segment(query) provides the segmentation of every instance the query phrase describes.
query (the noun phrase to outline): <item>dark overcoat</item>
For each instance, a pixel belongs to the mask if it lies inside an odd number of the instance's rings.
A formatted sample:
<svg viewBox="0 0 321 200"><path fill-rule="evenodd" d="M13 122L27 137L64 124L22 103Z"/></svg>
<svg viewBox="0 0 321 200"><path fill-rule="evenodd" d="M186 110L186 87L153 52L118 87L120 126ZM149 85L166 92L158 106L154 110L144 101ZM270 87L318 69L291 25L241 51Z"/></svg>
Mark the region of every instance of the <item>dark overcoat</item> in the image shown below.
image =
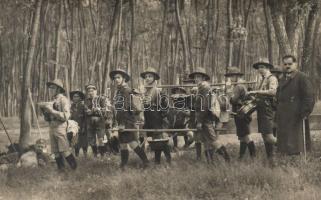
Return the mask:
<svg viewBox="0 0 321 200"><path fill-rule="evenodd" d="M300 72L294 72L291 76L287 77L283 77L280 82L277 92L277 102L276 120L278 129L277 132L278 145L278 149L281 153L292 154L296 154L304 151L303 128L303 119L309 116L313 109L314 105L314 101L313 88L311 83L308 78L304 73Z"/></svg>

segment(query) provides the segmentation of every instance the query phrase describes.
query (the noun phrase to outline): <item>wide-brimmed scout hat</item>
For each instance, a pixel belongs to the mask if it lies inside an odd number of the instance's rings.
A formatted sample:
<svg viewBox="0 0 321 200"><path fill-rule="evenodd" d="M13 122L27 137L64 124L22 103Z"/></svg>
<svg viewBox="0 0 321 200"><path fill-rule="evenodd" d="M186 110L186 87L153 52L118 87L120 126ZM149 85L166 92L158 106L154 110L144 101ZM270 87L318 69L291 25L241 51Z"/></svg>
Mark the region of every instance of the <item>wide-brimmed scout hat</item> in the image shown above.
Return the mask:
<svg viewBox="0 0 321 200"><path fill-rule="evenodd" d="M235 76L242 76L245 74L241 72L240 69L234 66L230 67L228 67L227 72L225 75L226 77Z"/></svg>
<svg viewBox="0 0 321 200"><path fill-rule="evenodd" d="M280 66L276 66L270 70L272 74L273 73L283 73L284 72L282 68Z"/></svg>
<svg viewBox="0 0 321 200"><path fill-rule="evenodd" d="M127 82L130 80L130 76L125 70L121 69L117 69L112 71L109 73L110 78L113 80L114 80L114 76L117 74L121 74L124 78L126 83Z"/></svg>
<svg viewBox="0 0 321 200"><path fill-rule="evenodd" d="M259 61L253 64L253 68L258 69L258 66L262 66L261 65L265 66L270 69L274 68L274 66L270 63L268 58L261 58Z"/></svg>
<svg viewBox="0 0 321 200"><path fill-rule="evenodd" d="M149 73L154 75L155 79L155 80L159 80L160 79L160 75L158 73L155 68L151 67L148 67L145 71L140 74L141 78L145 79L146 74L147 74Z"/></svg>
<svg viewBox="0 0 321 200"><path fill-rule="evenodd" d="M61 79L55 79L52 81L50 81L46 83L47 87L51 87L49 86L54 85L58 87L63 91L61 92L65 92L65 90L63 86L63 83Z"/></svg>
<svg viewBox="0 0 321 200"><path fill-rule="evenodd" d="M72 91L70 92L70 96L72 99L74 95L76 94L80 95L79 96L82 100L85 99L85 94L80 90L74 90L76 91Z"/></svg>
<svg viewBox="0 0 321 200"><path fill-rule="evenodd" d="M171 93L174 94L180 93L181 94L187 94L187 91L182 87L175 87L171 89Z"/></svg>
<svg viewBox="0 0 321 200"><path fill-rule="evenodd" d="M85 88L87 90L92 89L97 90L97 89L96 85L90 83L86 85Z"/></svg>
<svg viewBox="0 0 321 200"><path fill-rule="evenodd" d="M197 69L196 67L196 70L190 74L189 73L189 77L190 79L194 79L194 78L196 74L200 74L200 75L204 76L206 81L210 80L210 77L206 72L205 68L198 67Z"/></svg>

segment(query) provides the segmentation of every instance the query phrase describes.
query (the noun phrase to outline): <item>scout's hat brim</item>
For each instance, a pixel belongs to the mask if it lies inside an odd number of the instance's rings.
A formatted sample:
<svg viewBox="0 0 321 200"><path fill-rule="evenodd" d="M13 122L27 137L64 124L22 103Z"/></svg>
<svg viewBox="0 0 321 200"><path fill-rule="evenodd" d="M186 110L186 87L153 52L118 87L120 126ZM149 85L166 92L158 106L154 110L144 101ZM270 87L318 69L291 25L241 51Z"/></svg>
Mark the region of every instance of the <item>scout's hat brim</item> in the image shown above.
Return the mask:
<svg viewBox="0 0 321 200"><path fill-rule="evenodd" d="M71 91L70 94L71 99L75 94L78 94L82 100L85 99L85 95L82 91L78 90L74 91Z"/></svg>
<svg viewBox="0 0 321 200"><path fill-rule="evenodd" d="M146 71L144 72L143 72L140 74L141 78L145 79L146 74L153 74L155 78L155 80L159 80L160 78L159 74L153 71Z"/></svg>
<svg viewBox="0 0 321 200"><path fill-rule="evenodd" d="M272 69L273 67L273 65L269 63L265 62L258 62L254 64L253 63L253 67L254 69L258 69L258 67L262 65L268 67L266 68Z"/></svg>
<svg viewBox="0 0 321 200"><path fill-rule="evenodd" d="M109 73L111 74L109 74L111 79L114 80L115 75L117 74L121 74L124 78L127 83L130 79L130 77L125 71L121 70L114 70Z"/></svg>
<svg viewBox="0 0 321 200"><path fill-rule="evenodd" d="M60 88L62 92L65 92L65 88L64 90L62 82L58 80L53 80L55 81L50 81L46 83L47 87L49 87L53 85L54 85Z"/></svg>
<svg viewBox="0 0 321 200"><path fill-rule="evenodd" d="M197 75L198 74L203 76L203 78L204 76L206 81L210 80L210 79L209 75L206 74L202 72L194 72L190 74L189 73L189 77L190 79L194 79L195 75Z"/></svg>

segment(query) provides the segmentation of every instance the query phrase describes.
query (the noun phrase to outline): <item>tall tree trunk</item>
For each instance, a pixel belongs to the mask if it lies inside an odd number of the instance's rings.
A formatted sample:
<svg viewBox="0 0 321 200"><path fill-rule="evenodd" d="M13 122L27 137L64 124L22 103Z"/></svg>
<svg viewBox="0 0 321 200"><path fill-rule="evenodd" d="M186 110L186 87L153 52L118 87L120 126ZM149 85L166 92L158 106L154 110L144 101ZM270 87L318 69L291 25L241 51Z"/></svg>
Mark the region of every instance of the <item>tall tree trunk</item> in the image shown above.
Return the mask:
<svg viewBox="0 0 321 200"><path fill-rule="evenodd" d="M40 17L43 0L36 0L35 3L35 12L32 25L32 29L31 35L27 60L23 73L23 82L21 90L21 97L22 95L21 104L21 114L20 135L19 142L21 146L21 147L25 148L29 145L30 139L30 130L31 126L30 117L30 101L28 97L28 90L30 87L31 75L31 71L33 64L34 55L39 31Z"/></svg>
<svg viewBox="0 0 321 200"><path fill-rule="evenodd" d="M110 67L110 63L112 50L114 39L114 32L116 25L116 21L119 14L120 6L122 5L119 5L119 0L117 0L117 1L115 5L113 17L111 26L109 36L109 41L107 45L107 49L105 63L105 67L103 75L102 84L103 88L102 89L102 93L105 94L107 90L107 81Z"/></svg>
<svg viewBox="0 0 321 200"><path fill-rule="evenodd" d="M247 38L243 38L240 41L238 49L237 63L236 64L237 66L242 68L242 64L244 60L245 48L246 41L245 39ZM249 0L248 6L244 14L244 19L243 26L247 31L248 24L248 20L249 16L252 6L252 0ZM243 72L245 71L244 69ZM245 0L244 2L246 2ZM245 8L245 5L244 6Z"/></svg>
<svg viewBox="0 0 321 200"><path fill-rule="evenodd" d="M116 47L116 57L115 66L118 67L119 61L119 51L121 40L121 35L122 19L122 0L119 0L119 4L120 6L119 10L118 23L117 38Z"/></svg>
<svg viewBox="0 0 321 200"><path fill-rule="evenodd" d="M162 28L160 44L160 53L159 62L158 71L162 70L161 69L163 57L163 48L165 28L167 17L168 8L169 0L165 0L164 3L164 9L162 23Z"/></svg>
<svg viewBox="0 0 321 200"><path fill-rule="evenodd" d="M59 9L58 7L59 13L59 20L57 25L56 38L55 56L55 62L54 75L54 79L57 79L58 77L59 68L60 60L60 45L61 41L60 34L62 28L63 18L63 0L59 0Z"/></svg>
<svg viewBox="0 0 321 200"><path fill-rule="evenodd" d="M185 36L182 25L182 22L180 16L180 11L179 0L176 0L175 3L175 14L178 25L178 27L180 34L181 40L183 51L183 64L185 72L185 73L189 73L191 70L188 66L188 59L187 46Z"/></svg>
<svg viewBox="0 0 321 200"><path fill-rule="evenodd" d="M263 0L263 4L264 10L265 21L267 36L268 50L268 54L269 62L272 63L273 63L273 49L272 36L272 32L271 19L269 7L268 8L267 1L269 0Z"/></svg>
<svg viewBox="0 0 321 200"><path fill-rule="evenodd" d="M287 0L288 5L287 5L286 9L287 11L285 16L286 20L285 28L287 33L288 38L291 49L291 54L292 54L297 57L298 53L299 35L300 28L301 18L298 7L298 1L296 0Z"/></svg>
<svg viewBox="0 0 321 200"><path fill-rule="evenodd" d="M290 45L285 27L285 25L282 14L280 3L280 1L276 0L269 0L268 3L269 7L270 6L272 21L274 28L276 37L279 45L280 53L283 55L291 54L292 50Z"/></svg>
<svg viewBox="0 0 321 200"><path fill-rule="evenodd" d="M130 50L130 67L131 77L133 77L133 71L134 71L135 71L138 76L138 69L134 70L133 69L134 65L134 57L133 53L135 38L135 0L131 0L130 3L131 16L132 14L131 21L131 33ZM132 78L132 86L136 88L137 86L138 88L139 83L137 79L136 78L134 82Z"/></svg>
<svg viewBox="0 0 321 200"><path fill-rule="evenodd" d="M305 31L305 35L302 60L301 64L302 70L302 71L307 72L305 73L313 75L315 71L314 70L311 65L312 57L311 59L312 54L313 44L312 45L313 40L314 32L316 24L318 12L319 12L319 4L318 0L312 0L310 1L311 7L311 9L309 13L308 18L307 25Z"/></svg>
<svg viewBox="0 0 321 200"><path fill-rule="evenodd" d="M226 59L227 59L226 63L226 67L231 66L232 66L233 57L232 59L233 53L233 40L232 36L233 24L232 5L232 0L227 0L227 28L228 26L227 35L227 54ZM227 71L227 68L226 69Z"/></svg>

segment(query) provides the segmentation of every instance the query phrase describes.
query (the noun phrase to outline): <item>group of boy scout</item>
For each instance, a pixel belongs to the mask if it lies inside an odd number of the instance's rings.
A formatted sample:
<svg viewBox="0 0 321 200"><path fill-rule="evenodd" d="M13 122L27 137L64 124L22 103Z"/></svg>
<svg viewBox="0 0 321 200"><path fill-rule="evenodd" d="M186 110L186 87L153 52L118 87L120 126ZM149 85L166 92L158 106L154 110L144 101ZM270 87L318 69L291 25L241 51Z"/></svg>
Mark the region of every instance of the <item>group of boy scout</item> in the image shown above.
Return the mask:
<svg viewBox="0 0 321 200"><path fill-rule="evenodd" d="M64 169L64 158L70 165L72 169L76 169L77 165L76 160L69 147L66 130L69 118L76 121L80 128L77 145L73 146L77 157L81 148L86 157L88 145L96 158L99 152L102 158L106 152L104 138L108 131L118 131L121 161L120 168L125 169L129 158L129 146L141 160L144 168L150 165L144 147L146 139L133 130L138 128L142 112L144 116L144 122L143 129L162 129L166 128L181 129L196 129L193 134L184 134L186 148L195 141L196 160L201 160L203 146L207 163L213 162L214 153L220 155L227 163L231 159L227 149L222 143L216 128L220 122L221 108L218 96L210 84L210 77L203 68L198 68L190 74L188 82L193 82L197 86L189 90L181 87L171 89L173 104L170 105L168 97L156 86L160 76L154 68L147 68L140 76L145 80L145 89L141 101L143 107L142 111L136 108L137 105L133 105L133 96L135 91L127 85L131 77L126 71L119 69L111 71L109 75L115 86L115 95L112 102L106 97L102 95L98 95L96 86L90 83L86 87L86 94L78 90L72 91L70 95L72 102L71 107L68 99L63 95L65 91L61 81L57 80L47 83L54 101L53 108L44 107L45 117L50 124L50 138L52 151L55 155L58 168ZM250 114L241 115L237 114L247 100L255 99L257 115L258 131L262 135L268 160L273 160L274 147L277 143L276 134L275 101L278 85L278 80L282 79L283 70L275 67L264 58L252 66L260 73L261 79L254 90L249 91L242 78L244 74L236 67L229 67L225 77L235 83L230 90L226 90L232 107L236 129L236 134L240 142L239 159L243 158L248 148L251 158L256 157L256 149L254 141L250 137L250 124L252 119ZM151 137L153 141L162 141L161 146L154 149L154 164L160 164L162 151L164 153L167 163L171 163L171 149L167 139L169 137L162 132L147 132L147 137ZM172 133L174 148L177 147L177 133Z"/></svg>

